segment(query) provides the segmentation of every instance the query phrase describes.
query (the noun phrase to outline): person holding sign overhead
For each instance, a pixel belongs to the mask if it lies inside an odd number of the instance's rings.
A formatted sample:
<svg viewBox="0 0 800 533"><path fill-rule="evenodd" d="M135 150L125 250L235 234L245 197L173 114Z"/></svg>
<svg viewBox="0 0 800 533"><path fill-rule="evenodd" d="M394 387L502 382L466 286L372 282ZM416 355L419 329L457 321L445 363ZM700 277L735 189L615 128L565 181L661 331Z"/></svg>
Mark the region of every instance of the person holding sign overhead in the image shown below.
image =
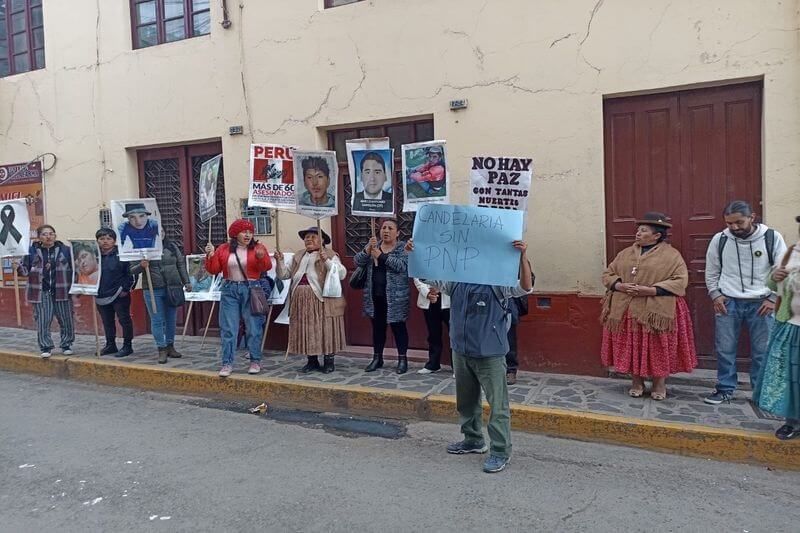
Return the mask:
<svg viewBox="0 0 800 533"><path fill-rule="evenodd" d="M354 255L355 265L367 268L366 284L363 291L363 299L364 313L372 319L373 335L373 359L365 369L366 372L372 372L383 366L383 353L386 340L386 331L387 323L391 327L398 353L397 374L404 374L408 368L407 361L408 333L405 322L409 312L409 288L407 256L404 250L405 242L398 240L399 228L396 219L385 219L380 228L380 243L373 236L363 250Z"/></svg>
<svg viewBox="0 0 800 533"><path fill-rule="evenodd" d="M37 338L42 358L49 358L54 347L50 329L54 315L60 327L60 345L63 355L73 354L71 347L75 340L73 306L69 291L72 280L73 271L70 259L70 248L56 238L55 228L49 225L42 225L35 230L39 241L31 245L28 255L23 259L22 265L12 259L12 267L17 268L20 275L28 277L26 300L34 306L34 318L37 324Z"/></svg>
<svg viewBox="0 0 800 533"><path fill-rule="evenodd" d="M251 313L251 284L258 284L261 273L270 270L272 265L267 248L252 237L255 229L251 221L240 219L232 223L228 231L230 241L216 248L209 242L206 246L206 270L212 274L223 274L224 281L221 290L219 320L222 342L222 364L219 377L228 377L232 374L240 320L245 322L247 345L250 357L249 374L258 374L261 370L261 346L262 322Z"/></svg>

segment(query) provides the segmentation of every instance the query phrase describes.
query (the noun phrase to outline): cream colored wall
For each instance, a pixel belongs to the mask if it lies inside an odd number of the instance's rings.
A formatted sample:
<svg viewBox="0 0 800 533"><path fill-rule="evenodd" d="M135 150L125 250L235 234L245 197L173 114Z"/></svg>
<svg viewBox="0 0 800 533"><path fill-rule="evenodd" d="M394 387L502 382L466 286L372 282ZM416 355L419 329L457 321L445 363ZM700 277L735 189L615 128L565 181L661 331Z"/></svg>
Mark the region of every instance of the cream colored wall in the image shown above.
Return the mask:
<svg viewBox="0 0 800 533"><path fill-rule="evenodd" d="M663 2L652 0L549 1L509 0L371 0L329 10L319 10L320 0L230 0L232 28L221 29L221 1L212 2L212 35L140 50L131 50L128 2L44 0L47 69L0 79L0 162L21 162L47 151L57 153L58 165L47 175L47 213L62 236L92 235L97 223L97 210L107 199L138 194L135 148L221 138L223 146L229 219L238 214L238 199L246 195L249 142L283 142L311 148L325 148L325 128L343 124L425 115L434 116L436 137L447 140L456 202L467 202L466 172L471 154L532 155L535 167L528 236L541 290L600 293L599 274L605 263L603 190L602 98L609 95L764 76L764 196L768 223L794 236L794 216L800 212L800 8L797 1L708 0ZM281 230L284 247L297 243L296 231L311 221L294 215L282 215ZM449 112L448 100L466 97L468 110ZM244 125L246 135L228 136L229 125Z"/></svg>

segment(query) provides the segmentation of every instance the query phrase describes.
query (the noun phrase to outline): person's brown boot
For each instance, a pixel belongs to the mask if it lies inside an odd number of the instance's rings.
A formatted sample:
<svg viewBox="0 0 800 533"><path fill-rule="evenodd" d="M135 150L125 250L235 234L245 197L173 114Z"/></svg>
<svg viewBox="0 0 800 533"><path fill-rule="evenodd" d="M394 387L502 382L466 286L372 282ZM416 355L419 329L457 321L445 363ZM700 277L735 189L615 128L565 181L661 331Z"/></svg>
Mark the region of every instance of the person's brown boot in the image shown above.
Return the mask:
<svg viewBox="0 0 800 533"><path fill-rule="evenodd" d="M158 363L161 364L165 364L167 363L168 355L168 348L166 347L159 347L158 350Z"/></svg>
<svg viewBox="0 0 800 533"><path fill-rule="evenodd" d="M516 384L517 380L516 373L510 372L509 371L506 375L506 379L507 385L512 385Z"/></svg>
<svg viewBox="0 0 800 533"><path fill-rule="evenodd" d="M182 356L183 355L174 348L174 344L168 344L166 348L168 353L168 357L173 358L181 358Z"/></svg>

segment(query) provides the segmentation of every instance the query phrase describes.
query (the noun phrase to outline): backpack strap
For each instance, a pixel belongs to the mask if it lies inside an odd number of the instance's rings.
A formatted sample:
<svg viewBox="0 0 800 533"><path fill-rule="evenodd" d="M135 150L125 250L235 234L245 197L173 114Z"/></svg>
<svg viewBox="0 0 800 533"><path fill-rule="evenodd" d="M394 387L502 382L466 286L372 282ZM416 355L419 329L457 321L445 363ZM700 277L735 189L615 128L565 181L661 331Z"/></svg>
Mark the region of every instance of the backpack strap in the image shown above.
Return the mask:
<svg viewBox="0 0 800 533"><path fill-rule="evenodd" d="M722 269L723 252L728 239L727 235L721 232L720 238L718 242L718 253L719 259L720 269Z"/></svg>
<svg viewBox="0 0 800 533"><path fill-rule="evenodd" d="M774 257L775 231L771 228L766 231L765 236L765 243L769 262L770 266L774 266L775 262Z"/></svg>

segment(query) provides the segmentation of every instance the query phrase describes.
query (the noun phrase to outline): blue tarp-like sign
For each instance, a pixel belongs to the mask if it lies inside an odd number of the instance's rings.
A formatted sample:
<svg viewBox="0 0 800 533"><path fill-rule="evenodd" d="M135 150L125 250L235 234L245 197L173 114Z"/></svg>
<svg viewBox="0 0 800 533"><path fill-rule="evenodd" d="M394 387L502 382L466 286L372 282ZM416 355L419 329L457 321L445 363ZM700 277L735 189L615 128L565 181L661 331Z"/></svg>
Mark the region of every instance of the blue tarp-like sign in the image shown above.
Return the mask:
<svg viewBox="0 0 800 533"><path fill-rule="evenodd" d="M430 280L451 281L514 287L518 282L520 253L511 243L522 238L523 226L523 215L522 211L457 205L423 204L417 213L413 229L414 251L409 254L408 270L410 276Z"/></svg>

